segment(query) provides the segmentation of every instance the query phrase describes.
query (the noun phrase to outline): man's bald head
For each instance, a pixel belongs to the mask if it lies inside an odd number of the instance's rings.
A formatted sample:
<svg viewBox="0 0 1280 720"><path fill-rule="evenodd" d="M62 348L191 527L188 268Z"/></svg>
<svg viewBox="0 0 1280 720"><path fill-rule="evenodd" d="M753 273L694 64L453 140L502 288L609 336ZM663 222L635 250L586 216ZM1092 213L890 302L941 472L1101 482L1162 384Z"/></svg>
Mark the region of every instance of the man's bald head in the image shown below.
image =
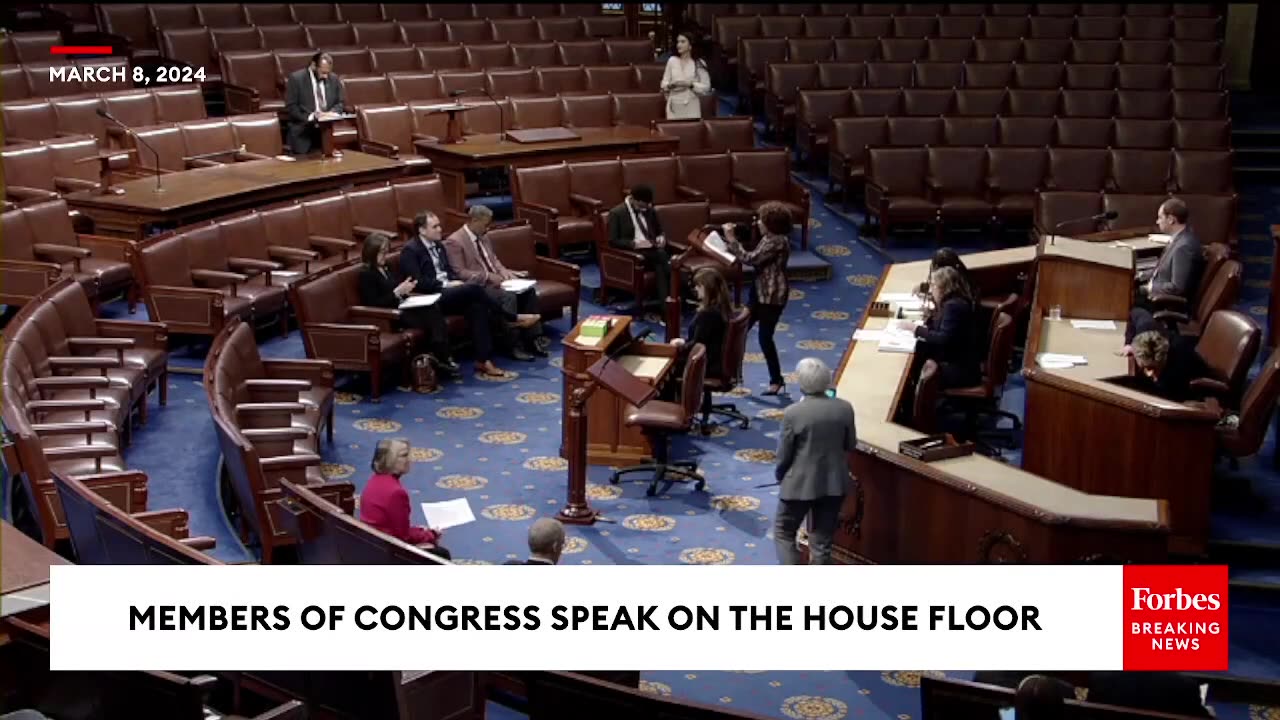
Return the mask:
<svg viewBox="0 0 1280 720"><path fill-rule="evenodd" d="M528 542L531 555L558 563L565 544L565 532L562 524L554 518L538 518L529 530Z"/></svg>

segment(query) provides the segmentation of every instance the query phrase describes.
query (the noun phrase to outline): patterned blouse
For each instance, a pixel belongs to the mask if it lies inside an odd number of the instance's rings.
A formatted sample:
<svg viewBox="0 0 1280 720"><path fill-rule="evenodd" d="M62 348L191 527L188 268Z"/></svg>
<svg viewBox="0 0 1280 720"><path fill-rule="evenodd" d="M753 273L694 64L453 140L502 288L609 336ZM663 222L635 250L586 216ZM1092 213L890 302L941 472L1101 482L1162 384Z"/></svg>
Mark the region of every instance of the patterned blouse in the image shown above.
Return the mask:
<svg viewBox="0 0 1280 720"><path fill-rule="evenodd" d="M755 284L759 304L785 306L789 297L789 288L786 271L790 250L790 239L780 235L765 234L755 248L747 252L736 238L726 244L730 252L744 263L753 266L756 271Z"/></svg>

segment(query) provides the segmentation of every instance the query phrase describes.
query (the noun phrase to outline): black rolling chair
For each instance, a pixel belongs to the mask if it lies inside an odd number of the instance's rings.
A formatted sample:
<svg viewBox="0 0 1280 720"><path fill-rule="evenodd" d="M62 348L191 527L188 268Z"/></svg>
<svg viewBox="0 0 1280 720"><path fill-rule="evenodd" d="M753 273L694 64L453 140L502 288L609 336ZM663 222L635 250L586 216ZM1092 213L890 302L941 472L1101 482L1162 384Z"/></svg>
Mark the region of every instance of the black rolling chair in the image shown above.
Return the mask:
<svg viewBox="0 0 1280 720"><path fill-rule="evenodd" d="M713 404L712 394L729 392L741 384L743 360L745 354L748 330L750 322L750 310L743 306L729 320L723 347L724 354L722 378L707 377L704 381L701 428L704 435L710 432L710 416L714 414L729 418L738 422L741 429L748 429L750 419L732 403Z"/></svg>

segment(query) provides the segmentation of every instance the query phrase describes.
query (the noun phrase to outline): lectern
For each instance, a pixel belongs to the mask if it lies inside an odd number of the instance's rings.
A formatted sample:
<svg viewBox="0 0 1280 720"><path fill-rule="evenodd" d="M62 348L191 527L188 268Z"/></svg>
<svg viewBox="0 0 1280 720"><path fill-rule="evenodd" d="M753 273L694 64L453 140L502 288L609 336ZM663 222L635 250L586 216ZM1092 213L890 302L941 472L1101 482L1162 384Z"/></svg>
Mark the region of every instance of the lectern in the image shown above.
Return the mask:
<svg viewBox="0 0 1280 720"><path fill-rule="evenodd" d="M136 149L120 149L118 150L101 150L97 154L75 160L76 164L92 162L98 162L100 177L98 192L103 195L112 194L124 194L124 189L113 187L111 183L113 172L111 163L114 159L136 154Z"/></svg>
<svg viewBox="0 0 1280 720"><path fill-rule="evenodd" d="M733 288L735 304L741 304L741 289L744 278L742 262L735 257L707 244L706 239L714 232L723 232L720 228L710 225L691 231L687 239L688 248L671 262L670 294L665 301L666 325L666 338L668 342L680 336L682 292L682 278L685 271L690 273L707 266L718 268Z"/></svg>
<svg viewBox="0 0 1280 720"><path fill-rule="evenodd" d="M336 114L318 118L316 120L320 129L323 158L334 158L336 155L336 145L334 137L334 130L337 123L352 120L357 116L351 114Z"/></svg>
<svg viewBox="0 0 1280 720"><path fill-rule="evenodd" d="M470 110L473 106L457 103L428 106L422 106L416 109L424 110L431 114L448 113L447 124L445 137L439 140L439 144L455 144L463 142L463 132L461 126L460 113Z"/></svg>

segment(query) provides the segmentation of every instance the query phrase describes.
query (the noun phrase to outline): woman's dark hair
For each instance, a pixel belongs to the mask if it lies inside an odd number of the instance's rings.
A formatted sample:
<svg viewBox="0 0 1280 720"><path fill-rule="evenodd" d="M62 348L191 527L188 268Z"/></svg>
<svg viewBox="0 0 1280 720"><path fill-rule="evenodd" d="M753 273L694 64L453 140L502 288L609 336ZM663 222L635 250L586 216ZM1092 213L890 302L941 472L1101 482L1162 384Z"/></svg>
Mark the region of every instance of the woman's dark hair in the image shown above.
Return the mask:
<svg viewBox="0 0 1280 720"><path fill-rule="evenodd" d="M678 57L675 47L680 37L684 37L688 41L690 48L690 58L695 61L696 66L706 67L706 62L702 59L699 47L700 38L697 33L691 30L682 30L676 34L675 39L677 41L672 44L672 52L673 56Z"/></svg>
<svg viewBox="0 0 1280 720"><path fill-rule="evenodd" d="M716 269L711 267L704 267L695 273L693 279L694 284L703 288L703 298L699 310L716 310L727 323L732 314L732 307L728 287L723 275Z"/></svg>
<svg viewBox="0 0 1280 720"><path fill-rule="evenodd" d="M390 239L385 233L375 232L367 235L362 246L361 257L364 264L371 268L378 268L378 256L384 247L390 245Z"/></svg>
<svg viewBox="0 0 1280 720"><path fill-rule="evenodd" d="M771 234L784 236L789 238L792 230L792 221L790 212L782 204L775 202L767 202L759 208L759 216L767 231Z"/></svg>
<svg viewBox="0 0 1280 720"><path fill-rule="evenodd" d="M1015 699L1015 716L1017 720L1060 720L1066 717L1066 709L1064 703L1064 684L1051 678L1040 675L1032 675L1023 679L1016 690Z"/></svg>

